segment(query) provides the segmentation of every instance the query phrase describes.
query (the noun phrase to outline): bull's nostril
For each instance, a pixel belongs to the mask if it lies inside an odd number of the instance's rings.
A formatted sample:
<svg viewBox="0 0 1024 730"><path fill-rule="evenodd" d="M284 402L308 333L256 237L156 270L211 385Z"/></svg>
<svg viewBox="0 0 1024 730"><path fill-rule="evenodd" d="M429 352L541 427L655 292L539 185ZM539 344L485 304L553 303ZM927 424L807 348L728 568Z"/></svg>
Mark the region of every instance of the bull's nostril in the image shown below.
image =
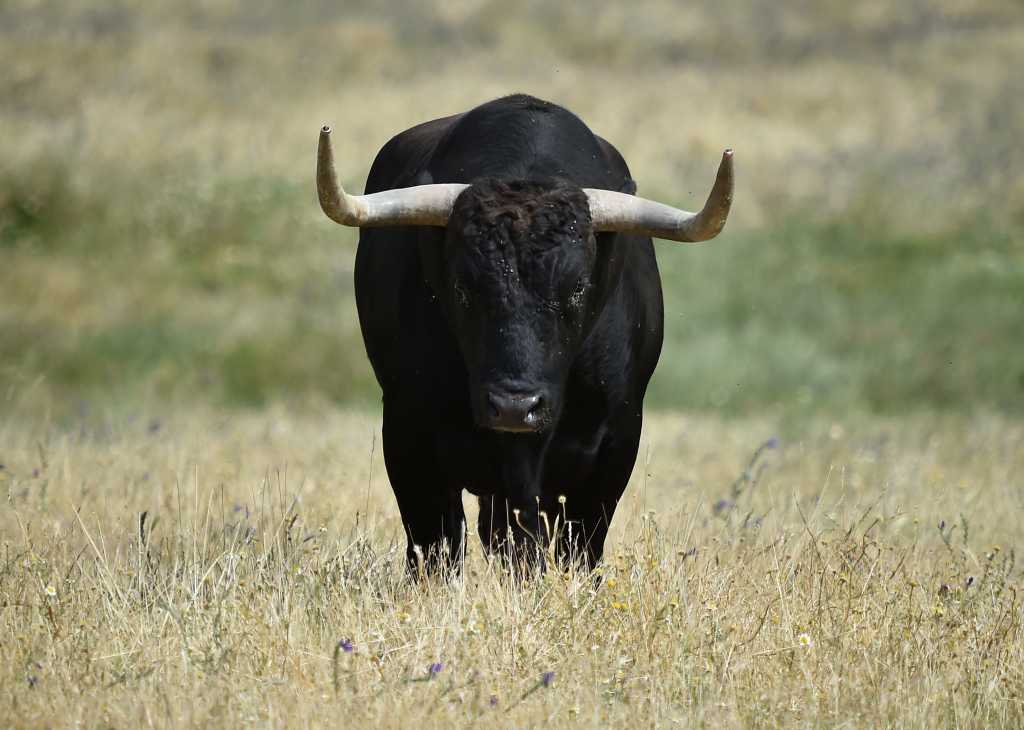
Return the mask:
<svg viewBox="0 0 1024 730"><path fill-rule="evenodd" d="M487 391L485 403L487 426L495 430L518 432L536 431L541 427L547 403L541 394L525 394L497 389Z"/></svg>

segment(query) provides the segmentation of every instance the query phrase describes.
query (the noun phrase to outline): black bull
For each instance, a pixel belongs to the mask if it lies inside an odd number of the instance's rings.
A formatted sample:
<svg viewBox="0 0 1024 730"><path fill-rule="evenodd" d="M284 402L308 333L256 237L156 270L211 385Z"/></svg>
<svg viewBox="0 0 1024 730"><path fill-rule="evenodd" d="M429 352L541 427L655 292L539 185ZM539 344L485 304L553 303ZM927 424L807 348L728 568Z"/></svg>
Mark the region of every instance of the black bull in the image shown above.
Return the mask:
<svg viewBox="0 0 1024 730"><path fill-rule="evenodd" d="M678 240L702 240L720 231L731 200L731 162L726 185L720 171L715 190L724 201L708 230L695 239L665 234L647 218L607 229L594 190L626 193L616 198L634 206L636 186L620 153L566 109L521 94L487 103L465 113L420 124L394 137L379 152L368 175L366 194L405 189L445 192L448 200L425 215L419 202L386 206L385 220L372 219L354 205L339 214L335 197L356 202L337 185L325 127L318 173L322 206L334 220L361 227L355 270L356 301L366 350L383 392L383 443L386 466L407 533L409 565L457 567L464 548L463 488L479 498L478 532L486 549L529 555L551 543L561 559L581 559L590 567L601 559L608 527L634 466L641 433L643 400L663 343L663 307L660 277L649 232ZM647 201L658 208L653 217L684 213Z"/></svg>

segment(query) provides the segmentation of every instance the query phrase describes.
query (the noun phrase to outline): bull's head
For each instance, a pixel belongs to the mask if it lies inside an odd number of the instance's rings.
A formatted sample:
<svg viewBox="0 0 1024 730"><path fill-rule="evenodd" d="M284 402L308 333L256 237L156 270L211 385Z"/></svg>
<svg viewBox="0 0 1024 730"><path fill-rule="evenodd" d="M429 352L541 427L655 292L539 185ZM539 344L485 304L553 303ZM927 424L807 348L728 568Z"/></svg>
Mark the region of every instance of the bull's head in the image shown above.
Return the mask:
<svg viewBox="0 0 1024 730"><path fill-rule="evenodd" d="M483 179L471 184L430 184L357 196L347 194L337 182L328 126L320 134L317 177L319 200L325 213L339 224L362 227L410 225L446 226L440 296L469 371L474 420L479 426L499 431L530 432L542 430L558 417L561 389L574 358L597 311L599 279L596 235L602 232L623 232L694 243L715 237L724 226L731 204L733 187L732 151L725 151L715 183L703 209L696 215L639 197L607 190L583 189L562 181L509 181Z"/></svg>
<svg viewBox="0 0 1024 730"><path fill-rule="evenodd" d="M561 400L561 388L593 313L590 302L596 252L586 195L577 187L554 181L507 181L482 179L462 191L455 201L445 234L443 288L445 306L469 373L474 420L480 427L509 432L541 431L557 417Z"/></svg>

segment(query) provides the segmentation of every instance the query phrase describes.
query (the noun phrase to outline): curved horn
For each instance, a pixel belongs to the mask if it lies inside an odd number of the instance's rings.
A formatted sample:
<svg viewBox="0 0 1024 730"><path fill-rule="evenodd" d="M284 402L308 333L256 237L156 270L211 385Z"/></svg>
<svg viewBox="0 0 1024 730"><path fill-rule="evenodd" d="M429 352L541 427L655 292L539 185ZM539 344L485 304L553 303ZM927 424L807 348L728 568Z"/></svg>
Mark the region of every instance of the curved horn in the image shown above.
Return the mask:
<svg viewBox="0 0 1024 730"><path fill-rule="evenodd" d="M732 203L734 183L733 170L733 150L727 149L724 153L713 188L702 210L695 214L684 211L647 199L607 190L585 189L590 204L593 230L598 231L614 231L644 235L682 242L699 242L714 238L723 229Z"/></svg>
<svg viewBox="0 0 1024 730"><path fill-rule="evenodd" d="M326 215L339 224L359 227L413 225L446 226L455 198L468 186L464 184L432 184L383 191L366 195L350 195L339 185L335 169L330 138L331 128L325 125L320 132L317 163L317 188L320 205Z"/></svg>

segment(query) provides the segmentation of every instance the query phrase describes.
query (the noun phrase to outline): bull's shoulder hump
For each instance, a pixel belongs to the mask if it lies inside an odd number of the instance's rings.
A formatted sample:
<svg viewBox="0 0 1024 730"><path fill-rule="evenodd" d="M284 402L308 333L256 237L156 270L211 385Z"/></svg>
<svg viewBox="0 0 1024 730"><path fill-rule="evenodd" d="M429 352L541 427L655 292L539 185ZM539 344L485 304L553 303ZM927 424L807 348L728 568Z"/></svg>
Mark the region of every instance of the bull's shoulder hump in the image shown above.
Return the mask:
<svg viewBox="0 0 1024 730"><path fill-rule="evenodd" d="M368 176L365 192L369 193L381 190L418 184L416 177L422 170L439 143L463 114L456 114L421 123L397 134L382 146L375 158Z"/></svg>
<svg viewBox="0 0 1024 730"><path fill-rule="evenodd" d="M623 157L615 146L600 136L595 134L596 139L604 155L611 176L617 180L622 180L618 190L628 194L635 194L637 186Z"/></svg>

